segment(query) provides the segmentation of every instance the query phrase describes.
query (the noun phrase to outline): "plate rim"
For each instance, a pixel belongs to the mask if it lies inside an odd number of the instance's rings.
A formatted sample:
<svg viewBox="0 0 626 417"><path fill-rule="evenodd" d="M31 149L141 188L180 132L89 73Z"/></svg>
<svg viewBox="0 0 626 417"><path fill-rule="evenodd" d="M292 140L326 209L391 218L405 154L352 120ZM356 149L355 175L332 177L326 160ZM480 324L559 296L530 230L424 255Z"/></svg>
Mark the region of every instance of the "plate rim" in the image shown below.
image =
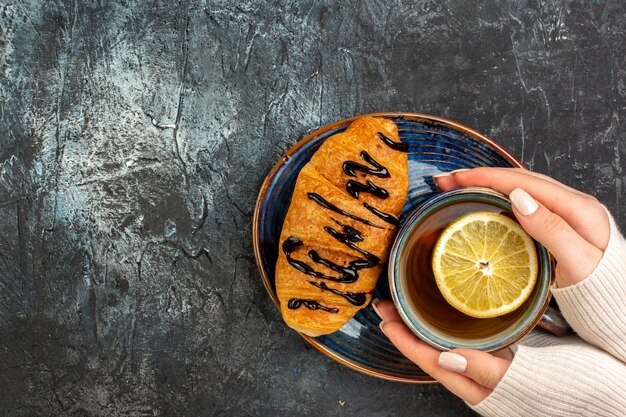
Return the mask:
<svg viewBox="0 0 626 417"><path fill-rule="evenodd" d="M256 265L266 290L277 308L279 308L279 302L269 278L263 269L259 233L259 228L261 209L261 202L266 194L270 184L275 177L278 171L290 158L297 151L320 135L349 123L360 117L377 117L389 119L399 118L423 119L448 125L486 144L513 165L519 168L526 169L523 164L502 146L486 136L467 126L442 117L422 113L406 112L376 112L350 117L325 125L306 135L283 153L267 174L259 190L254 209L252 225L252 241ZM354 363L330 350L311 337L296 331L302 338L319 351L332 359L349 368L366 375L389 381L413 384L427 384L438 383L432 377L400 376L381 371L375 371Z"/></svg>

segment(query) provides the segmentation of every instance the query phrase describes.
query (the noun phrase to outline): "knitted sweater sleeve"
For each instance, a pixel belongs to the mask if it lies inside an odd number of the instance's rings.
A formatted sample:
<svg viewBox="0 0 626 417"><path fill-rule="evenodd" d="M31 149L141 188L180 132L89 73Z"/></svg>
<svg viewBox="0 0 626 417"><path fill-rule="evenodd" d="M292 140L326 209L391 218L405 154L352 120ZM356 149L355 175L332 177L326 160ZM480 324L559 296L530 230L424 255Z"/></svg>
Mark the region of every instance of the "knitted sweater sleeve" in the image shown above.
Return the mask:
<svg viewBox="0 0 626 417"><path fill-rule="evenodd" d="M551 289L565 317L579 335L558 338L536 329L514 348L515 356L507 372L490 395L472 408L483 416L586 416L590 415L623 416L626 409L626 299L626 243L609 213L610 231L609 242L601 262L588 278L572 286Z"/></svg>
<svg viewBox="0 0 626 417"><path fill-rule="evenodd" d="M552 292L565 318L580 337L589 343L610 353L626 364L626 241L619 231L613 218L608 213L610 226L610 238L602 260L589 277L574 285L562 288L552 288Z"/></svg>
<svg viewBox="0 0 626 417"><path fill-rule="evenodd" d="M589 344L576 335L559 338L536 329L517 346L513 361L502 379L489 396L472 408L483 416L618 416L623 417L626 406L626 365L607 352Z"/></svg>

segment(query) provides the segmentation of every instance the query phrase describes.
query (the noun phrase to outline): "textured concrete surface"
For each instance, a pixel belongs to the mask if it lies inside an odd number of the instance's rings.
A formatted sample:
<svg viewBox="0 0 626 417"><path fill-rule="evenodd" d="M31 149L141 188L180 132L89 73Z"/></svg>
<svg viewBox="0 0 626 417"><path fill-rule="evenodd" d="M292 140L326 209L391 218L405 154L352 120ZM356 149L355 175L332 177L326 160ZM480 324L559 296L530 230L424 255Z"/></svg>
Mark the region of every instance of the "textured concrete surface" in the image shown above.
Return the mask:
<svg viewBox="0 0 626 417"><path fill-rule="evenodd" d="M411 386L378 381L346 369L309 347L284 325L262 286L254 264L250 234L255 195L265 175L278 157L302 136L324 124L356 114L393 110L416 111L445 116L473 127L506 146L529 166L596 196L610 208L623 228L626 224L626 144L623 125L626 118L626 5L620 0L574 1L345 1L174 1L106 0L94 1L2 0L0 16L0 415L129 416L405 416L472 415L465 405L439 386Z"/></svg>

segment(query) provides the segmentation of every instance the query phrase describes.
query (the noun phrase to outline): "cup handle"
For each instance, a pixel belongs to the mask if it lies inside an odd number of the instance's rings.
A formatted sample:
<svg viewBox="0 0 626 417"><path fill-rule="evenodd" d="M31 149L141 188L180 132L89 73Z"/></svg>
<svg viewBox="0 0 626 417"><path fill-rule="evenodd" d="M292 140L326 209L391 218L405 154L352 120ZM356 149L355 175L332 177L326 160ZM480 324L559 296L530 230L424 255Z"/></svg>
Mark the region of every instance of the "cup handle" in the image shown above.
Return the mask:
<svg viewBox="0 0 626 417"><path fill-rule="evenodd" d="M552 307L548 307L538 324L538 326L551 333L558 336L562 336L571 331L571 328L563 316L561 312L557 310Z"/></svg>

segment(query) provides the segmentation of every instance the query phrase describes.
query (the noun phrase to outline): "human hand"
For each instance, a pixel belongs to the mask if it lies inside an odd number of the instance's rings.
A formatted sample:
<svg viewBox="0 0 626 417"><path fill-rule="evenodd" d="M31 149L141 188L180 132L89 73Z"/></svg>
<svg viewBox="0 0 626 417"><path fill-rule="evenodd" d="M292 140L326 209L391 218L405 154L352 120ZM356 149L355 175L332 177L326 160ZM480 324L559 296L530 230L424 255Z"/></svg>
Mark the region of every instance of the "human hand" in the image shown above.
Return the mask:
<svg viewBox="0 0 626 417"><path fill-rule="evenodd" d="M493 168L478 168L439 175L434 179L442 192L463 186L479 186L491 188L508 195L512 202L514 214L524 229L551 252L557 261L556 276L557 286L564 287L575 284L590 275L599 263L608 244L610 232L608 217L602 205L594 198L562 184L549 177L519 169ZM442 353L419 339L406 327L391 302L376 300L373 307L383 320L381 329L399 350L456 395L474 406L489 395L504 375L510 364L513 356L510 348L493 354L467 349L456 349Z"/></svg>
<svg viewBox="0 0 626 417"><path fill-rule="evenodd" d="M393 303L387 300L373 300L372 307L383 320L380 324L380 328L401 353L442 384L451 392L472 405L476 405L489 395L504 375L510 364L513 357L511 350L507 348L492 354L486 352L468 349L454 349L448 352L442 352L422 341L406 326L397 312Z"/></svg>
<svg viewBox="0 0 626 417"><path fill-rule="evenodd" d="M563 288L581 281L592 273L601 260L609 240L610 230L607 213L597 199L560 183L550 177L521 169L503 168L478 168L443 174L434 178L440 190L445 191L460 187L475 186L487 187L508 195L512 201L513 211L520 224L533 238L545 246L557 261L556 274L557 287Z"/></svg>

